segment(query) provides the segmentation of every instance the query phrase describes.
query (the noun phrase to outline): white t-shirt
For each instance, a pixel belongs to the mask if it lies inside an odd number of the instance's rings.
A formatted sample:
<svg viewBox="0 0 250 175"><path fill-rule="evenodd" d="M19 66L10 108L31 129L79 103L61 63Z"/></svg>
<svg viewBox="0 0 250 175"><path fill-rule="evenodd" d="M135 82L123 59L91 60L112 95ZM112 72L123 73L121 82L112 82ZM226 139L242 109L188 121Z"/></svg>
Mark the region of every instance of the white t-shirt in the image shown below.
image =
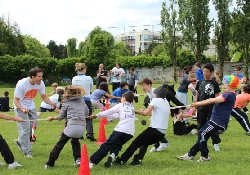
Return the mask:
<svg viewBox="0 0 250 175"><path fill-rule="evenodd" d="M166 100L168 99L157 98L153 98L150 104L152 106L154 106L154 108L152 112L151 122L150 127L162 130L166 130L168 127L168 123L170 111L170 106L168 101Z"/></svg>
<svg viewBox="0 0 250 175"><path fill-rule="evenodd" d="M101 117L116 118L120 120L119 122L114 129L116 131L132 135L136 134L135 133L135 114L133 105L127 102L125 103L120 103L116 105L110 109L102 112L96 115L99 119Z"/></svg>
<svg viewBox="0 0 250 175"><path fill-rule="evenodd" d="M55 94L49 97L49 98L55 105L56 103L57 108L58 107L60 106L60 102L58 101L59 99L59 94ZM42 102L40 106L41 107L47 109L54 109L54 107L49 105L50 104L48 104L44 102Z"/></svg>
<svg viewBox="0 0 250 175"><path fill-rule="evenodd" d="M155 88L152 88L150 92L147 92L148 98L149 96L150 101L157 96L154 94L154 92Z"/></svg>
<svg viewBox="0 0 250 175"><path fill-rule="evenodd" d="M125 72L123 68L119 68L119 69L116 67L115 67L111 70L112 74L112 82L121 82L122 80L122 75L126 73Z"/></svg>
<svg viewBox="0 0 250 175"><path fill-rule="evenodd" d="M14 96L20 99L20 102L21 106L29 110L35 109L34 97L35 98L38 92L39 93L42 95L45 94L45 85L43 81L42 80L40 85L35 84L35 85L30 84L29 80L29 76L28 78L24 78L21 80L19 80L17 84L14 92Z"/></svg>
<svg viewBox="0 0 250 175"><path fill-rule="evenodd" d="M82 86L80 87L84 88L85 92L85 96L89 96L91 91L93 87L93 79L89 76L84 75L82 74L83 75L78 75L74 77L73 77L72 81L72 85Z"/></svg>

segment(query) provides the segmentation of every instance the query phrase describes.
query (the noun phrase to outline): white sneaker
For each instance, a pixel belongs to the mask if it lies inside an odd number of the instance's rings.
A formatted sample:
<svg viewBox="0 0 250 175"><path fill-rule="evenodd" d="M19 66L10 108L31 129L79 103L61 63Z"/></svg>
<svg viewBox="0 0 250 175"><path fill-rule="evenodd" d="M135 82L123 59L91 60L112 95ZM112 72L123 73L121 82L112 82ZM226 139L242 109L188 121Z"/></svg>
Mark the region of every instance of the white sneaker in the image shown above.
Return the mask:
<svg viewBox="0 0 250 175"><path fill-rule="evenodd" d="M150 153L157 152L157 149L155 147L151 148L152 149L148 152Z"/></svg>
<svg viewBox="0 0 250 175"><path fill-rule="evenodd" d="M33 158L32 154L28 153L27 155L26 153L24 157L29 159Z"/></svg>
<svg viewBox="0 0 250 175"><path fill-rule="evenodd" d="M246 135L249 136L250 136L250 131L246 132Z"/></svg>
<svg viewBox="0 0 250 175"><path fill-rule="evenodd" d="M197 129L192 129L191 132L192 135L196 135L198 133Z"/></svg>
<svg viewBox="0 0 250 175"><path fill-rule="evenodd" d="M220 151L220 149L219 144L214 144L214 149L216 152Z"/></svg>
<svg viewBox="0 0 250 175"><path fill-rule="evenodd" d="M0 161L0 167L4 166L6 164Z"/></svg>
<svg viewBox="0 0 250 175"><path fill-rule="evenodd" d="M178 159L183 160L193 160L194 157L193 156L189 156L187 152L186 154L182 155L183 156L178 157Z"/></svg>
<svg viewBox="0 0 250 175"><path fill-rule="evenodd" d="M9 164L7 169L10 170L20 167L22 167L24 166L16 162L15 162L11 164Z"/></svg>
<svg viewBox="0 0 250 175"><path fill-rule="evenodd" d="M89 168L92 169L93 169L94 165L93 163L89 162Z"/></svg>
<svg viewBox="0 0 250 175"><path fill-rule="evenodd" d="M158 153L159 152L166 150L170 145L170 143L160 143L160 146L156 149Z"/></svg>
<svg viewBox="0 0 250 175"><path fill-rule="evenodd" d="M206 158L204 157L200 157L198 161L197 159L198 162L204 162L212 160L209 158L211 157Z"/></svg>
<svg viewBox="0 0 250 175"><path fill-rule="evenodd" d="M76 166L80 166L80 163L81 159L79 158L75 161L74 165Z"/></svg>

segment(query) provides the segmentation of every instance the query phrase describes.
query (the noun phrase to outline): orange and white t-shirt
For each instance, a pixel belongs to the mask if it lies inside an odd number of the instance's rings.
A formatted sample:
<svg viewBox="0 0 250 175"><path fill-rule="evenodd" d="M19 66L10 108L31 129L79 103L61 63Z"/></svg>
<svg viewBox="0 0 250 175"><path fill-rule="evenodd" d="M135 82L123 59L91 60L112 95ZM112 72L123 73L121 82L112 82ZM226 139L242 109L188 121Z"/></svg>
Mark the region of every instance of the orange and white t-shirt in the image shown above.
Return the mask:
<svg viewBox="0 0 250 175"><path fill-rule="evenodd" d="M14 96L20 99L20 102L21 106L29 110L35 109L34 97L35 98L37 94L37 93L44 94L45 94L45 85L43 81L42 80L40 85L36 84L34 85L30 84L29 79L30 78L24 78L21 80L19 80L17 84L15 89Z"/></svg>
<svg viewBox="0 0 250 175"><path fill-rule="evenodd" d="M238 95L237 94L234 108L243 108L247 106L250 100L250 94L246 93L242 93Z"/></svg>

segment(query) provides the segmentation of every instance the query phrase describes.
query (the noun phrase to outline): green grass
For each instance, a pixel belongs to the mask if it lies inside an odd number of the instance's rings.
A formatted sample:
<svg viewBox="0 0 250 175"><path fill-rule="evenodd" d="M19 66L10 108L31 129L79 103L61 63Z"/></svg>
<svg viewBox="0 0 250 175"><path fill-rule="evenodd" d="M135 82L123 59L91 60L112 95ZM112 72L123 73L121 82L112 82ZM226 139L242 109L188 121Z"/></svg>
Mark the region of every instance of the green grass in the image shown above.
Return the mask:
<svg viewBox="0 0 250 175"><path fill-rule="evenodd" d="M222 140L221 147L221 152L213 152L211 140L208 143L210 151L211 162L203 163L198 163L195 161L178 161L176 157L187 152L194 143L196 139L196 135L178 136L173 136L172 125L172 119L169 120L169 128L167 134L167 139L171 142L171 146L164 152L158 153L147 153L143 162L143 166L137 167L126 165L122 167L113 167L110 169L103 168L104 160L91 171L91 174L96 175L126 175L130 174L137 175L162 175L171 174L184 175L199 174L203 175L216 174L224 175L235 174L248 174L250 170L249 161L250 163L250 137L244 135L244 131L234 118L230 123L228 130L225 134L221 135ZM70 143L67 144L63 150L54 168L49 170L44 170L44 164L47 160L50 152L56 142L58 141L60 132L64 129L64 123L57 121L51 122L43 121L39 122L39 127L36 133L38 141L33 146L33 159L25 159L13 143L13 140L18 137L17 128L15 122L5 122L4 120L0 120L0 132L7 141L15 156L16 161L21 163L25 166L19 169L10 171L6 170L6 166L0 168L1 174L6 175L42 175L46 174L51 175L72 175L77 174L77 168L73 166L73 157ZM89 156L93 154L97 150L99 146L94 143L85 140L80 142L87 144ZM117 123L116 121L106 125L106 131L107 137L108 137ZM140 121L136 121L136 135L142 132L148 126L141 126ZM0 95L6 90L10 91L10 98L13 99L13 88L0 88ZM94 120L94 130L97 136L99 124L99 120ZM140 103L135 105L135 109L143 108L143 97L140 97ZM55 115L55 113L45 113L41 118L45 118L51 115ZM36 98L37 109L41 102L41 98ZM128 147L129 143L123 146L122 152ZM51 89L47 87L47 92L51 91ZM13 111L7 114L13 115ZM138 115L139 120L143 118ZM142 93L140 88L138 92ZM149 124L148 119L146 124ZM1 157L0 160L4 161Z"/></svg>

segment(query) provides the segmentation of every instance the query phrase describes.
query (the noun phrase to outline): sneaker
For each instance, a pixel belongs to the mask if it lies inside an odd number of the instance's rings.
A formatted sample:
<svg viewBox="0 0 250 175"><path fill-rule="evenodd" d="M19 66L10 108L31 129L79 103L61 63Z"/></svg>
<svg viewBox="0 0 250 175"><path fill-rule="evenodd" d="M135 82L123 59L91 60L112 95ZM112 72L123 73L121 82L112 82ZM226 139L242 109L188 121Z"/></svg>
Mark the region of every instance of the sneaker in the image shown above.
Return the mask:
<svg viewBox="0 0 250 175"><path fill-rule="evenodd" d="M75 165L76 166L80 166L80 163L81 159L79 157L75 162L74 166Z"/></svg>
<svg viewBox="0 0 250 175"><path fill-rule="evenodd" d="M27 155L26 153L24 157L29 159L33 158L32 154L31 153L27 153Z"/></svg>
<svg viewBox="0 0 250 175"><path fill-rule="evenodd" d="M159 152L166 150L170 145L170 143L160 143L160 146L156 149L158 153Z"/></svg>
<svg viewBox="0 0 250 175"><path fill-rule="evenodd" d="M11 164L9 164L7 169L10 170L20 167L24 166L16 162L15 162Z"/></svg>
<svg viewBox="0 0 250 175"><path fill-rule="evenodd" d="M152 149L148 152L150 153L157 152L157 149L155 147L151 148Z"/></svg>
<svg viewBox="0 0 250 175"><path fill-rule="evenodd" d="M110 168L112 166L113 162L114 161L112 156L109 156L107 160L104 165L106 168Z"/></svg>
<svg viewBox="0 0 250 175"><path fill-rule="evenodd" d="M198 133L197 129L192 129L191 132L192 135L196 135Z"/></svg>
<svg viewBox="0 0 250 175"><path fill-rule="evenodd" d="M0 167L4 166L6 164L0 161Z"/></svg>
<svg viewBox="0 0 250 175"><path fill-rule="evenodd" d="M45 165L45 169L50 169L54 167L55 166L53 166L46 164Z"/></svg>
<svg viewBox="0 0 250 175"><path fill-rule="evenodd" d="M189 154L187 153L179 157L178 158L178 159L183 160L193 160L194 157L193 156L189 156Z"/></svg>
<svg viewBox="0 0 250 175"><path fill-rule="evenodd" d="M246 132L246 135L249 136L250 136L250 131Z"/></svg>
<svg viewBox="0 0 250 175"><path fill-rule="evenodd" d="M16 144L19 150L23 153L21 146L21 144L19 140L17 139L15 139L14 142L14 144Z"/></svg>
<svg viewBox="0 0 250 175"><path fill-rule="evenodd" d="M210 158L210 157L205 158L207 157L200 157L198 161L199 162L204 162L212 160Z"/></svg>
<svg viewBox="0 0 250 175"><path fill-rule="evenodd" d="M93 169L94 165L93 163L89 162L89 168L92 169Z"/></svg>
<svg viewBox="0 0 250 175"><path fill-rule="evenodd" d="M129 164L133 166L138 166L142 165L142 159L141 161L138 157L140 156L136 155L135 154L133 161Z"/></svg>
<svg viewBox="0 0 250 175"><path fill-rule="evenodd" d="M220 151L219 144L214 144L214 149L216 152Z"/></svg>
<svg viewBox="0 0 250 175"><path fill-rule="evenodd" d="M124 163L122 162L120 157L116 157L116 159L113 163L116 165L124 165Z"/></svg>

